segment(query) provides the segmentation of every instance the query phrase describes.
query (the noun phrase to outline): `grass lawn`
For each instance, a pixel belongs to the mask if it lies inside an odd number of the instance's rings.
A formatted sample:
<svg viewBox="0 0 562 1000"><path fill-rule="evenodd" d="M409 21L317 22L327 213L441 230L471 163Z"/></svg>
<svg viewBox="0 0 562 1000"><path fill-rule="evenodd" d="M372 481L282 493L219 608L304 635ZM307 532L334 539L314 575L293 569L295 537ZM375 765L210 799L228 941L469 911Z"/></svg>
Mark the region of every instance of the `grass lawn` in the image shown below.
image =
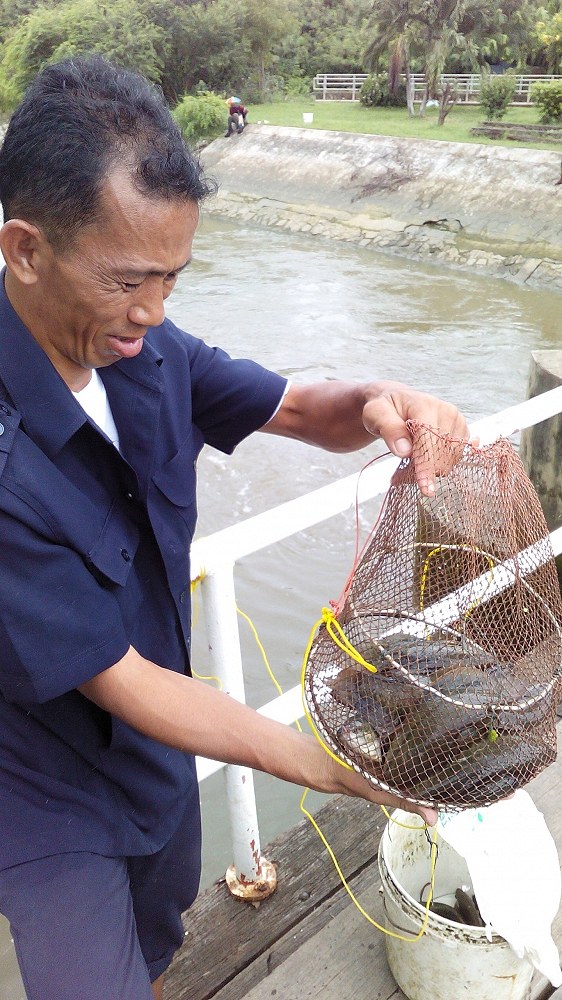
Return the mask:
<svg viewBox="0 0 562 1000"><path fill-rule="evenodd" d="M469 130L483 120L482 109L478 106L455 106L449 114L442 127L437 125L437 109L429 109L424 119L409 117L405 108L365 108L358 102L316 101L304 98L299 100L251 106L249 118L250 122L266 121L270 124L292 126L369 134L374 134L451 141L472 142L513 147L528 146L532 148L562 151L562 143L523 143L510 140L492 140L471 135ZM538 110L532 107L513 107L508 109L505 121L526 124L538 124ZM313 112L314 123L304 125L302 116L304 112Z"/></svg>

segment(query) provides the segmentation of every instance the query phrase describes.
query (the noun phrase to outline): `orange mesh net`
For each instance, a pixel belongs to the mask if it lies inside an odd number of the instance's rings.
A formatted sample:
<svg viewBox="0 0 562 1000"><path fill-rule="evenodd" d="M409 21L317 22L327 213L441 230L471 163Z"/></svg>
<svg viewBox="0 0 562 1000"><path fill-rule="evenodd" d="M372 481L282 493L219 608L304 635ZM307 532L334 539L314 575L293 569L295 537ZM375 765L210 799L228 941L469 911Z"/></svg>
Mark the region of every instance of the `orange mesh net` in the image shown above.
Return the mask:
<svg viewBox="0 0 562 1000"><path fill-rule="evenodd" d="M556 709L560 699L562 603L548 530L538 498L513 447L504 439L482 449L455 441L425 426L411 424L417 468L437 469L435 496L423 497L417 484L412 460L403 460L394 475L378 523L354 569L333 619L323 622L310 649L303 678L305 700L314 726L329 750L376 785L415 802L450 809L482 806L500 799L527 782L556 758Z"/></svg>

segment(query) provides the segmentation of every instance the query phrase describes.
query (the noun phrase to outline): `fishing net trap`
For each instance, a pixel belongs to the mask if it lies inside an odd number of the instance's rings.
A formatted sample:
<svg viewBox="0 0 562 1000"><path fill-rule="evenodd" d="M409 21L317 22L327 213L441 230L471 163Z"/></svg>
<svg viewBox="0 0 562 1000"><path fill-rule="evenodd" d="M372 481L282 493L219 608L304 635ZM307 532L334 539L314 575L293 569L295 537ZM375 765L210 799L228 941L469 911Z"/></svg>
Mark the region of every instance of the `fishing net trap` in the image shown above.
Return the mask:
<svg viewBox="0 0 562 1000"><path fill-rule="evenodd" d="M420 424L410 424L416 460L404 459L394 474L376 526L359 557L334 614L325 614L307 655L303 675L304 700L317 735L332 754L364 775L374 785L420 805L457 809L491 804L529 781L556 758L556 709L561 696L562 602L549 534L539 500L514 448L503 438L484 448L460 442ZM437 469L434 495L422 495L416 481L415 466Z"/></svg>

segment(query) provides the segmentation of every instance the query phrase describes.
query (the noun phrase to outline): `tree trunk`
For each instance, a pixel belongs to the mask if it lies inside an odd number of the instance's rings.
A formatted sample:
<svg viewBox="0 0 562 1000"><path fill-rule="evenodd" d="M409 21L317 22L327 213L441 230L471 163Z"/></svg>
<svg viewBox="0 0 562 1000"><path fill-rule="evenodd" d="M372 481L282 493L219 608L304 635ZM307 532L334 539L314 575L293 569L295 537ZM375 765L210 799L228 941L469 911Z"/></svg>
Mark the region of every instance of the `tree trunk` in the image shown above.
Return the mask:
<svg viewBox="0 0 562 1000"><path fill-rule="evenodd" d="M442 89L439 99L439 106L438 125L442 126L447 116L459 99L459 94L453 90L451 84L447 83Z"/></svg>
<svg viewBox="0 0 562 1000"><path fill-rule="evenodd" d="M410 70L409 62L407 60L405 66L406 88L406 97L408 113L410 117L415 117L416 114L414 104L414 86Z"/></svg>
<svg viewBox="0 0 562 1000"><path fill-rule="evenodd" d="M429 85L426 76L426 81L423 95L419 111L419 117L423 118L425 115L425 113L427 102L430 96Z"/></svg>
<svg viewBox="0 0 562 1000"><path fill-rule="evenodd" d="M258 88L260 96L262 102L265 102L266 96L266 92L265 56L263 52L259 54L258 67Z"/></svg>

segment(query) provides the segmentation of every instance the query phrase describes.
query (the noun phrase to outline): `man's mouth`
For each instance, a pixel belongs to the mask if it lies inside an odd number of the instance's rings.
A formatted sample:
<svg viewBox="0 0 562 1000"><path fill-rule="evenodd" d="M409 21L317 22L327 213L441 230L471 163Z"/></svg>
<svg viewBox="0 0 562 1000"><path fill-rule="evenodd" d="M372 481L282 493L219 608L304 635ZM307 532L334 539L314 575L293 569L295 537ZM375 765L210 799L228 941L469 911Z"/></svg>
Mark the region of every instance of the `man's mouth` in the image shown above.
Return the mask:
<svg viewBox="0 0 562 1000"><path fill-rule="evenodd" d="M128 358L134 357L141 352L143 343L144 335L135 338L129 337L121 337L114 335L108 335L107 340L111 352L119 357Z"/></svg>

